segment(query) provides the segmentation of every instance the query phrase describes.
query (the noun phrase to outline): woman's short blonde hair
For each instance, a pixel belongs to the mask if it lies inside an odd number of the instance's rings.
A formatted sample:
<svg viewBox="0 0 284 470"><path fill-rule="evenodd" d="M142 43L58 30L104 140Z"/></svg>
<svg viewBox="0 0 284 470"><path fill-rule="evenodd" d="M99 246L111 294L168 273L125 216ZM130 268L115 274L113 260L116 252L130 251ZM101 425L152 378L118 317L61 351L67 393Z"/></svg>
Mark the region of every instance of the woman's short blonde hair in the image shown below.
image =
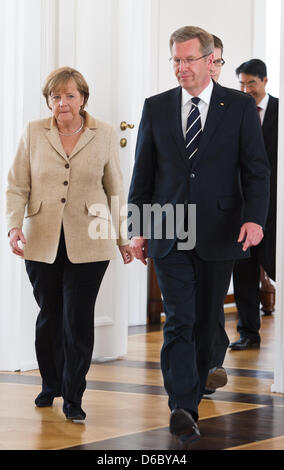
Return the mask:
<svg viewBox="0 0 284 470"><path fill-rule="evenodd" d="M50 109L49 102L49 98L52 92L58 91L72 78L76 84L78 90L80 94L84 97L84 101L80 111L82 111L87 103L89 96L89 88L87 83L85 79L82 74L78 71L70 67L61 67L51 72L46 79L42 89L42 92L46 100L48 106Z"/></svg>

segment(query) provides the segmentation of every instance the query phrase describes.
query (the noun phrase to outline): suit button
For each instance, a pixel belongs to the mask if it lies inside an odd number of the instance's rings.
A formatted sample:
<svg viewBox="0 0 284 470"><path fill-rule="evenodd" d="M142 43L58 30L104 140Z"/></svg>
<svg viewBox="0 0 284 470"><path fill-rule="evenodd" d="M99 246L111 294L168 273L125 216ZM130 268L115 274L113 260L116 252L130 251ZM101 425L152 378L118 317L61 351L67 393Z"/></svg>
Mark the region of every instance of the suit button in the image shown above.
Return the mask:
<svg viewBox="0 0 284 470"><path fill-rule="evenodd" d="M67 163L65 166L66 169L69 169L70 167L71 166Z"/></svg>
<svg viewBox="0 0 284 470"><path fill-rule="evenodd" d="M194 179L196 175L194 174L196 173L191 173L190 176L191 179Z"/></svg>
<svg viewBox="0 0 284 470"><path fill-rule="evenodd" d="M63 185L64 184L66 187L68 185L68 181L64 181Z"/></svg>
<svg viewBox="0 0 284 470"><path fill-rule="evenodd" d="M65 197L64 199L63 197L61 200L62 203L65 203L66 201Z"/></svg>

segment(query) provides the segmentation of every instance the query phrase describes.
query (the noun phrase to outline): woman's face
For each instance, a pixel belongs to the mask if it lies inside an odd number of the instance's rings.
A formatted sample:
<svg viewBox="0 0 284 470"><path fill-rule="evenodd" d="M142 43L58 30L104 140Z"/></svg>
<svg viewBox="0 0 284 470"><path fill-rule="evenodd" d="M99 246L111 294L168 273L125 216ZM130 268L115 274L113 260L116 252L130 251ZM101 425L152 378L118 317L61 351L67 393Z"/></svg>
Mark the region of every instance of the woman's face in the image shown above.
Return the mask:
<svg viewBox="0 0 284 470"><path fill-rule="evenodd" d="M49 97L49 105L57 121L58 121L62 124L70 124L78 119L81 107L84 102L84 97L80 93L74 80L70 79L67 83L62 86L59 90L51 92L51 94Z"/></svg>

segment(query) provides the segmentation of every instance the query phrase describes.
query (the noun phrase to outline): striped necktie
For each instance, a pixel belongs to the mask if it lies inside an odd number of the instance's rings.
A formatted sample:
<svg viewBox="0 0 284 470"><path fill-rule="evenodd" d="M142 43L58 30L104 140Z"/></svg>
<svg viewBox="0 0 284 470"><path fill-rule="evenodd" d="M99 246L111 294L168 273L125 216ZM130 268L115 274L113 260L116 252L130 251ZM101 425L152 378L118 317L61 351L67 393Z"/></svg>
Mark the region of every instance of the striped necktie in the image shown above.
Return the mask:
<svg viewBox="0 0 284 470"><path fill-rule="evenodd" d="M187 151L188 159L191 159L196 153L198 149L200 139L202 134L201 121L200 113L198 108L198 104L201 99L197 97L193 97L191 100L192 104L188 117L187 121L186 134L185 142Z"/></svg>

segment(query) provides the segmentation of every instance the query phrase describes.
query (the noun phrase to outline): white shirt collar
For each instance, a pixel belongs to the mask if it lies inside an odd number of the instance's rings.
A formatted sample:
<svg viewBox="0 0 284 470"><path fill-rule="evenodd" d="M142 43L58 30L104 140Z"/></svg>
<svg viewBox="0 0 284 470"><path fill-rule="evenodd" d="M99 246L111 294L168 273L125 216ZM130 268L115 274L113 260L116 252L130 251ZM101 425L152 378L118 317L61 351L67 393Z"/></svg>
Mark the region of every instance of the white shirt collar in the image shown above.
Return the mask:
<svg viewBox="0 0 284 470"><path fill-rule="evenodd" d="M257 106L264 110L265 111L268 105L269 97L269 96L270 95L266 94L259 104Z"/></svg>
<svg viewBox="0 0 284 470"><path fill-rule="evenodd" d="M213 89L213 82L211 79L209 84L198 96L200 99L201 100L208 105L209 105ZM182 106L186 105L192 98L193 96L188 93L188 91L183 88L182 89Z"/></svg>

